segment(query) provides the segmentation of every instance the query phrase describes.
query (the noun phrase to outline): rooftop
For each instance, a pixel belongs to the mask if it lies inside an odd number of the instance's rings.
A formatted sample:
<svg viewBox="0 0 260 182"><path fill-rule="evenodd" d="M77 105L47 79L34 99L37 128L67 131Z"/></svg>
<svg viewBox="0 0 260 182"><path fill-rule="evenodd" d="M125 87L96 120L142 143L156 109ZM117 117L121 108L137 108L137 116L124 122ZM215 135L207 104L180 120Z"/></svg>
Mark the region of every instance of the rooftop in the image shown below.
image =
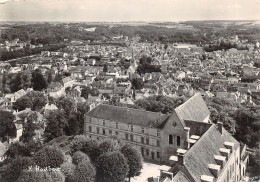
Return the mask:
<svg viewBox="0 0 260 182"><path fill-rule="evenodd" d="M123 122L129 124L137 125L145 127L155 127L153 128L161 127L162 124L168 119L169 115L153 112L146 111L138 109L134 109L130 108L116 106L101 104L86 114L91 117L93 117L120 122Z"/></svg>

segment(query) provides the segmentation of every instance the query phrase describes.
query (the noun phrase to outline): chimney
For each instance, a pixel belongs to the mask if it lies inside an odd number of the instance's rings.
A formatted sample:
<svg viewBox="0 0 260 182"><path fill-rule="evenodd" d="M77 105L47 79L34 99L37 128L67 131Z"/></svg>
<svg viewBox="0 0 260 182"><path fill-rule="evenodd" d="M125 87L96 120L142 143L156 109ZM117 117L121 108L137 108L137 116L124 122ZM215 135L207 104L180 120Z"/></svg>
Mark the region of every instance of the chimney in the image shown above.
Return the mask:
<svg viewBox="0 0 260 182"><path fill-rule="evenodd" d="M189 138L195 140L199 140L200 138L201 137L197 135L193 135Z"/></svg>
<svg viewBox="0 0 260 182"><path fill-rule="evenodd" d="M220 165L210 164L208 166L212 174L217 178L219 175L221 166Z"/></svg>
<svg viewBox="0 0 260 182"><path fill-rule="evenodd" d="M234 151L234 143L230 142L224 142L225 147L228 149L230 149L231 153Z"/></svg>
<svg viewBox="0 0 260 182"><path fill-rule="evenodd" d="M172 166L178 161L178 157L176 156L171 156L169 159L171 167Z"/></svg>
<svg viewBox="0 0 260 182"><path fill-rule="evenodd" d="M189 141L190 135L190 128L189 127L185 127L184 129L185 133L185 139L184 143L184 147L187 151L190 147L190 143Z"/></svg>
<svg viewBox="0 0 260 182"><path fill-rule="evenodd" d="M226 160L226 157L218 155L214 155L214 158L217 164L221 166L221 168L224 168Z"/></svg>
<svg viewBox="0 0 260 182"><path fill-rule="evenodd" d="M224 155L228 161L229 158L230 152L230 149L222 148L221 147L219 151L223 157Z"/></svg>
<svg viewBox="0 0 260 182"><path fill-rule="evenodd" d="M202 175L201 178L201 182L213 182L214 178L215 177L204 175Z"/></svg>
<svg viewBox="0 0 260 182"><path fill-rule="evenodd" d="M223 123L221 122L217 122L218 126L218 129L221 134L222 134L223 127Z"/></svg>
<svg viewBox="0 0 260 182"><path fill-rule="evenodd" d="M181 166L182 165L184 164L184 156L187 151L188 150L180 149L179 149L177 150L178 162Z"/></svg>
<svg viewBox="0 0 260 182"><path fill-rule="evenodd" d="M189 138L190 147L192 147L197 141L198 140L190 139Z"/></svg>

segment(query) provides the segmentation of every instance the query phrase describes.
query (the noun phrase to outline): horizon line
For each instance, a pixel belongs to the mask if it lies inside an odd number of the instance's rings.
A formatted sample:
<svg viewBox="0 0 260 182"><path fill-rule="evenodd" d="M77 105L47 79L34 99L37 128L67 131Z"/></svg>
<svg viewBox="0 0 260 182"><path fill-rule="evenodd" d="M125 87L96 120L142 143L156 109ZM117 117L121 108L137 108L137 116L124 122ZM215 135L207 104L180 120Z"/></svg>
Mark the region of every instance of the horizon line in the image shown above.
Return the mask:
<svg viewBox="0 0 260 182"><path fill-rule="evenodd" d="M101 21L97 20L97 21L73 20L0 20L0 22L45 22L43 23L50 22L81 22L98 23L116 23L133 22L147 22L151 23L162 22L168 22L172 23L181 22L188 22L205 21L260 21L260 19L243 19L239 20L229 19L210 19L206 20L200 19L202 20L180 20L176 21L164 20L132 20L112 21Z"/></svg>

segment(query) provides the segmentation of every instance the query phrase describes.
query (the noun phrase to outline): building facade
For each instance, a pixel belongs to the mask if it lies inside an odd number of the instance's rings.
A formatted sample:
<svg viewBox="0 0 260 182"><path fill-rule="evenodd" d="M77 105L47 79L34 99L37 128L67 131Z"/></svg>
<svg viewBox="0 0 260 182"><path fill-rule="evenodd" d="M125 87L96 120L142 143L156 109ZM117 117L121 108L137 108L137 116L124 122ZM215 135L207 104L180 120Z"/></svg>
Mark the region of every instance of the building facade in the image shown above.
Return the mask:
<svg viewBox="0 0 260 182"><path fill-rule="evenodd" d="M186 120L192 120L200 126L200 128L196 134L201 135L209 123L209 112L202 98L198 93L182 105L175 109L174 112L168 115L164 114L145 111L141 110L108 105L104 105L102 104L93 109L85 115L84 132L85 135L91 138L100 139L107 137L111 135L116 135L126 143L128 143L138 148L146 160L151 160L155 162L163 162L168 163L170 155L176 154L177 149L185 148L189 139L189 132L188 125ZM200 105L201 107L196 112L195 105ZM200 110L204 112L197 112ZM196 122L198 120L201 122Z"/></svg>

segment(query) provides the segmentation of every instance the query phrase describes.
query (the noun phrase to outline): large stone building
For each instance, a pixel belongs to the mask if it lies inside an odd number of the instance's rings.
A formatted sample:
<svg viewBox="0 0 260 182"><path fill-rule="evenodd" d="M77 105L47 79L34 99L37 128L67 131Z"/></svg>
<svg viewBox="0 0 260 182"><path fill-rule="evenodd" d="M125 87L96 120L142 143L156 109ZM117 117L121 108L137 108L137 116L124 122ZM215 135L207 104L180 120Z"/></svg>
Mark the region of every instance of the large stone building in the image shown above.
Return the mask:
<svg viewBox="0 0 260 182"><path fill-rule="evenodd" d="M209 111L202 97L198 93L183 104L178 107L169 115L165 114L151 112L135 109L106 105L99 105L85 115L85 135L92 138L100 139L112 135L118 135L125 142L135 146L140 150L145 159L161 162L168 162L169 157L176 153L177 149L186 148L190 145L189 136L192 134L195 138L203 135L211 125L209 122Z"/></svg>

